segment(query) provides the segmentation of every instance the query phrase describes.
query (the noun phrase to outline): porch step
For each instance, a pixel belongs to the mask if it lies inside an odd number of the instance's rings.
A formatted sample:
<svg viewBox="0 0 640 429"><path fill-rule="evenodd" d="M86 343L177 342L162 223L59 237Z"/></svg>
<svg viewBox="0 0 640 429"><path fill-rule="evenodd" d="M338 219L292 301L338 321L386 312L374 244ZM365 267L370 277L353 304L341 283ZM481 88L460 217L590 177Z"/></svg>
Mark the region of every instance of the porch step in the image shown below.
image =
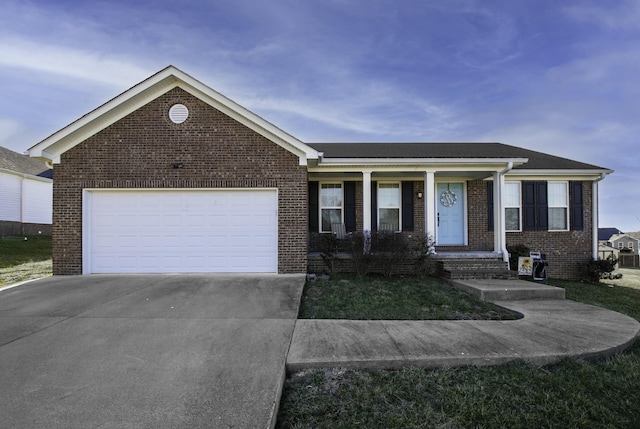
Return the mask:
<svg viewBox="0 0 640 429"><path fill-rule="evenodd" d="M500 258L437 258L437 262L438 270L441 276L447 279L454 280L481 279L517 279L517 272L508 270L508 264Z"/></svg>
<svg viewBox="0 0 640 429"><path fill-rule="evenodd" d="M474 296L479 299L492 302L501 301L530 300L561 300L565 299L565 290L561 288L523 280L490 280L475 279L471 280L448 280L451 285Z"/></svg>

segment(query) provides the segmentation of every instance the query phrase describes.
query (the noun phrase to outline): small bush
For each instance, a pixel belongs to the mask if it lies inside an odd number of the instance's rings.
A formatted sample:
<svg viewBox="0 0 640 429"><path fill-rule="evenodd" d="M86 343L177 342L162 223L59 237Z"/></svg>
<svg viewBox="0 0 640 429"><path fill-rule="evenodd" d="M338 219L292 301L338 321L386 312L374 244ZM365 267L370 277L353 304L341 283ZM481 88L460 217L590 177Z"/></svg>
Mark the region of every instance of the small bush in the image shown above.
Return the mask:
<svg viewBox="0 0 640 429"><path fill-rule="evenodd" d="M351 234L349 243L351 256L354 266L354 271L358 276L363 277L369 274L373 267L374 251L372 247L372 240L371 233L367 231L363 233L355 233Z"/></svg>
<svg viewBox="0 0 640 429"><path fill-rule="evenodd" d="M336 257L338 250L338 240L334 234L323 234L321 238L321 256L326 268L327 274L331 275L334 274L336 261Z"/></svg>
<svg viewBox="0 0 640 429"><path fill-rule="evenodd" d="M605 259L597 259L599 260L592 259L588 262L584 264L585 273L585 277L590 281L597 283L603 278L609 275L609 273L613 272L618 261L615 257L610 256Z"/></svg>
<svg viewBox="0 0 640 429"><path fill-rule="evenodd" d="M435 266L431 258L431 257L435 252L435 245L432 237L428 233L415 242L413 249L414 258L414 267L416 275L420 277L423 277L431 275L435 273Z"/></svg>

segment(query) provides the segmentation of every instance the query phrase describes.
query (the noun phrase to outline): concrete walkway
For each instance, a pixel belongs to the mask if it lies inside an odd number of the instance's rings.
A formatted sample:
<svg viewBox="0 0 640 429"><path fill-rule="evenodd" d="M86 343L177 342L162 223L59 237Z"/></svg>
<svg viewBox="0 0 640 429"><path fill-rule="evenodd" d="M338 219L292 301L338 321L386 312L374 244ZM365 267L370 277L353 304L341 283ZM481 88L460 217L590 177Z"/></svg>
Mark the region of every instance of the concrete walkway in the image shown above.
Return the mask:
<svg viewBox="0 0 640 429"><path fill-rule="evenodd" d="M514 361L524 361L541 365L556 363L567 357L592 358L605 357L628 348L640 333L640 323L634 319L613 311L564 299L563 289L517 280L471 280L456 282L456 286L484 299L522 314L524 318L514 321L395 321L297 320L287 361L287 371L294 372L313 367L334 367L388 369L407 367L424 367L429 368L471 365L496 365Z"/></svg>

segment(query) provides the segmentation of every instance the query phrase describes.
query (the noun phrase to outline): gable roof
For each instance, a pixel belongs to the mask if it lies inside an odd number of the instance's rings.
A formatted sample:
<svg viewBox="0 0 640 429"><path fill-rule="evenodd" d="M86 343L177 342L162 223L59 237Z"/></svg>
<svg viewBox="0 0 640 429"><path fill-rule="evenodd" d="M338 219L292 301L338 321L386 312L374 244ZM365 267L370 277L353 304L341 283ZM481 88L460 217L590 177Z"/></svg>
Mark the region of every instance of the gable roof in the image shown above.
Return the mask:
<svg viewBox="0 0 640 429"><path fill-rule="evenodd" d="M515 160L520 162L514 166L514 170L594 170L611 171L601 167L501 143L309 143L313 148L323 153L323 159L467 159L472 158L482 160Z"/></svg>
<svg viewBox="0 0 640 429"><path fill-rule="evenodd" d="M614 235L610 237L609 241L612 242L617 241L623 239L629 240L640 241L640 239L639 239L628 234L622 233L620 234L614 234Z"/></svg>
<svg viewBox="0 0 640 429"><path fill-rule="evenodd" d="M21 154L0 146L0 169L28 175L52 179L52 171L44 161L32 158L26 155Z"/></svg>
<svg viewBox="0 0 640 429"><path fill-rule="evenodd" d="M173 66L169 66L131 88L30 148L29 155L59 163L61 155L88 138L153 100L171 90L178 87L198 98L299 157L300 165L306 165L307 159L316 159L318 155L314 149L255 114Z"/></svg>
<svg viewBox="0 0 640 429"><path fill-rule="evenodd" d="M617 228L609 227L605 227L607 228L598 228L598 240L601 241L607 241L614 235L618 234L622 234L624 233Z"/></svg>

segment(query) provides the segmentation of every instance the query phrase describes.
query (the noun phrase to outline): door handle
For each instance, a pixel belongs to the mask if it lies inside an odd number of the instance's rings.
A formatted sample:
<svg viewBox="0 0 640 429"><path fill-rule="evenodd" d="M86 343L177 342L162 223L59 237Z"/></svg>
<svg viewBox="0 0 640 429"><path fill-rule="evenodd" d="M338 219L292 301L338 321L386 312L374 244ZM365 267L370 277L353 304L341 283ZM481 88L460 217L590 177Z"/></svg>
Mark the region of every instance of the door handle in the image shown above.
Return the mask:
<svg viewBox="0 0 640 429"><path fill-rule="evenodd" d="M440 214L438 211L437 216L437 225L439 228L440 218Z"/></svg>

